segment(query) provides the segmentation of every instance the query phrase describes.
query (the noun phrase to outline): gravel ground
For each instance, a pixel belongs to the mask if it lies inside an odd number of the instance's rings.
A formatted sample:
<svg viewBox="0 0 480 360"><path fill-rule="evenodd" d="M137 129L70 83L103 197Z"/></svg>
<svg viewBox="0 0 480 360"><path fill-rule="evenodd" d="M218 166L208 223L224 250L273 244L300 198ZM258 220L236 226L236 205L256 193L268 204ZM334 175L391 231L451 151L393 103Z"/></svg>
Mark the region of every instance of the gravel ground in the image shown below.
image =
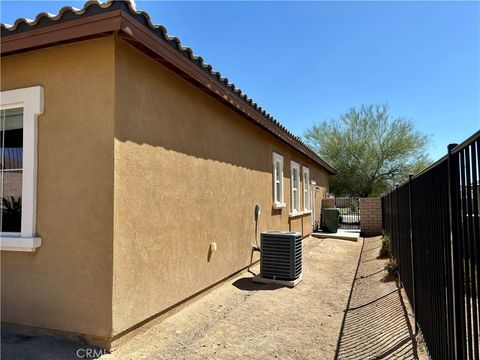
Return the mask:
<svg viewBox="0 0 480 360"><path fill-rule="evenodd" d="M414 320L413 313L404 290L398 290L396 281L385 281L385 274L383 270L386 259L377 259L381 243L381 237L365 239L358 269L355 279L350 302L346 315L338 352L338 359L428 359L422 341L416 339L413 333L414 329Z"/></svg>
<svg viewBox="0 0 480 360"><path fill-rule="evenodd" d="M328 239L306 238L304 242L304 280L293 289L278 286L252 283L250 273L244 273L209 292L164 320L156 322L121 345L110 354L100 356L101 360L159 359L333 359L337 354L340 359L361 359L384 358L407 359L422 358L423 348L413 340L410 308L394 282L384 282L383 260L376 260L380 243L379 238L366 239L361 255L363 241L356 242ZM2 359L78 359L77 353L84 359L86 346L70 341L57 339L50 336L25 336L2 329ZM360 261L349 307L344 319L352 284L360 255ZM100 354L99 349L93 348L91 355ZM343 322L343 336L338 341ZM258 266L251 269L258 272Z"/></svg>
<svg viewBox="0 0 480 360"><path fill-rule="evenodd" d="M212 291L184 309L126 343L108 355L101 357L102 360L119 359L299 359L326 359L334 357L338 337L361 248L361 243L337 240L309 238L304 241L304 280L293 289L271 285L253 284L249 273L240 276Z"/></svg>

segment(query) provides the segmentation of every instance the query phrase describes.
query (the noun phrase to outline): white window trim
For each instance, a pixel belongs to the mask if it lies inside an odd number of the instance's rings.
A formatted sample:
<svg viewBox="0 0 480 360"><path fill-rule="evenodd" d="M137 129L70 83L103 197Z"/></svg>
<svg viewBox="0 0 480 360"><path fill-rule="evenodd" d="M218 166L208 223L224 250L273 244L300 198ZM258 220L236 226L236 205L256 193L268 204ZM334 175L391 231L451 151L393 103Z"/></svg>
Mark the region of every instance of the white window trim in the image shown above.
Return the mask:
<svg viewBox="0 0 480 360"><path fill-rule="evenodd" d="M314 228L315 224L316 215L317 211L315 202L316 198L316 182L315 180L311 180L311 191L312 189L310 201L311 203L311 215L312 213L311 219L312 229Z"/></svg>
<svg viewBox="0 0 480 360"><path fill-rule="evenodd" d="M305 215L305 213L301 211L299 212L290 212L289 214L289 218L293 218L298 217Z"/></svg>
<svg viewBox="0 0 480 360"><path fill-rule="evenodd" d="M291 211L289 215L291 217L302 215L303 213L300 209L301 204L300 195L301 195L300 188L301 181L300 176L301 176L300 169L300 165L294 161L292 160L291 159L290 165L290 169L291 169L290 173L291 195ZM297 191L297 198L298 204L294 204L294 193L293 170L296 169L297 171L298 182ZM295 205L299 205L296 209Z"/></svg>
<svg viewBox="0 0 480 360"><path fill-rule="evenodd" d="M30 252L34 251L41 246L41 238L36 236L36 212L37 160L37 121L38 115L43 113L44 101L44 94L42 85L14 90L4 91L0 92L0 110L23 107L23 161L22 184L22 208L21 229L21 233L0 233L0 250L5 251L19 251Z"/></svg>
<svg viewBox="0 0 480 360"><path fill-rule="evenodd" d="M311 211L311 203L310 205L311 198L310 177L310 172L308 167L302 165L302 169L303 199L304 213L310 213ZM305 174L307 174L307 179L305 178ZM306 194L307 196L304 195Z"/></svg>
<svg viewBox="0 0 480 360"><path fill-rule="evenodd" d="M311 194L310 199L311 209L310 207L312 214L314 211L314 209L316 209L315 199L316 195L314 195L314 193L316 190L316 182L315 180L311 180Z"/></svg>
<svg viewBox="0 0 480 360"><path fill-rule="evenodd" d="M284 200L284 183L283 179L284 175L283 170L284 164L284 160L283 156L277 153L273 152L272 158L273 168L273 184L272 182L273 188L273 209L281 209L286 207ZM277 201L276 184L276 179L275 175L276 169L276 164L278 161L280 164L280 175L279 180L280 178L280 202Z"/></svg>

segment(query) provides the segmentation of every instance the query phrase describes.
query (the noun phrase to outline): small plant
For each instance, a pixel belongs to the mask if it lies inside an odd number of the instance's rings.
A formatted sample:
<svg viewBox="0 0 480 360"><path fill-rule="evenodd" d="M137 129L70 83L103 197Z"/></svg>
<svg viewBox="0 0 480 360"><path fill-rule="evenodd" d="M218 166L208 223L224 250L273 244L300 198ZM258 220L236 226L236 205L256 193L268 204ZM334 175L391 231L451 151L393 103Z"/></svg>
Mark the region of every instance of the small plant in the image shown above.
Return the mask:
<svg viewBox="0 0 480 360"><path fill-rule="evenodd" d="M398 281L398 265L396 259L392 258L391 257L387 263L386 261L384 268L387 272L387 274L384 278L384 282L394 281Z"/></svg>
<svg viewBox="0 0 480 360"><path fill-rule="evenodd" d="M378 258L391 258L392 256L391 240L389 236L384 236L382 240L382 246L379 252L379 254Z"/></svg>
<svg viewBox="0 0 480 360"><path fill-rule="evenodd" d="M398 270L398 265L396 260L392 258L387 262L386 261L385 266L384 268L388 273L388 275L392 276L396 275L396 274Z"/></svg>
<svg viewBox="0 0 480 360"><path fill-rule="evenodd" d="M353 213L356 213L358 210L358 205L355 203L351 203L350 207L350 211Z"/></svg>
<svg viewBox="0 0 480 360"><path fill-rule="evenodd" d="M11 200L6 199L8 198L2 198L2 209L3 213L11 215L16 215L21 214L22 204L21 197L18 198L18 200L15 200L15 197L11 196L10 198Z"/></svg>
<svg viewBox="0 0 480 360"><path fill-rule="evenodd" d="M2 227L1 231L10 232L16 232L20 231L21 225L22 201L20 196L17 200L11 195L10 200L6 198L2 198L2 221L1 223Z"/></svg>

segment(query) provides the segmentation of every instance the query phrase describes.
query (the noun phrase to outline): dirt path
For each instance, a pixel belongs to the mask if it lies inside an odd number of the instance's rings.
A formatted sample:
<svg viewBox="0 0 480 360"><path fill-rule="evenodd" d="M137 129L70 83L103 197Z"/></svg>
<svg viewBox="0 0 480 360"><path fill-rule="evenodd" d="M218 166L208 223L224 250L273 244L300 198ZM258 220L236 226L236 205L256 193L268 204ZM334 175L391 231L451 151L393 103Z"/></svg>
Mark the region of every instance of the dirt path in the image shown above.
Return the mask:
<svg viewBox="0 0 480 360"><path fill-rule="evenodd" d="M353 288L351 298L346 316L337 354L339 359L428 359L422 344L418 345L414 335L414 325L413 314L404 291L398 289L395 281L385 282L383 268L386 260L377 259L378 253L381 246L381 237L365 239L360 261Z"/></svg>
<svg viewBox="0 0 480 360"><path fill-rule="evenodd" d="M310 359L330 359L334 357L338 337L361 247L360 243L337 240L308 238L304 242L304 281L292 289L268 285L257 285L251 282L251 274L245 274L211 292L192 304L117 349L112 354L101 356L101 360L120 359Z"/></svg>
<svg viewBox="0 0 480 360"><path fill-rule="evenodd" d="M413 325L411 310L405 295L397 289L395 282L384 282L383 260L376 259L381 243L380 238L369 238L359 242L325 239L308 238L304 242L304 281L292 289L270 285L253 284L249 273L243 274L223 284L166 319L151 326L120 346L111 353L101 356L101 360L178 359L332 359L337 357L341 359L426 359L424 348L417 344L412 333ZM78 350L84 350L88 347L71 341L57 339L49 336L26 336L2 330L2 359L77 359Z"/></svg>

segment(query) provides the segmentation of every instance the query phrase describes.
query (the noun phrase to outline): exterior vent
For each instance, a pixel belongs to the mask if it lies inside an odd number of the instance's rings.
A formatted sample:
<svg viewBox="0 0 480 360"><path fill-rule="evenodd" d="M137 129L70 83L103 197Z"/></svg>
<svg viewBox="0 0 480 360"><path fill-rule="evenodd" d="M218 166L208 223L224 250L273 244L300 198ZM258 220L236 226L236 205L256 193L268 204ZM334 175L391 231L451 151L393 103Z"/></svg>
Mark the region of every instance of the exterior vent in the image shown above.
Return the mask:
<svg viewBox="0 0 480 360"><path fill-rule="evenodd" d="M302 273L302 238L301 234L297 232L275 231L261 232L261 253L260 270L262 278L269 279L291 281L298 279Z"/></svg>

